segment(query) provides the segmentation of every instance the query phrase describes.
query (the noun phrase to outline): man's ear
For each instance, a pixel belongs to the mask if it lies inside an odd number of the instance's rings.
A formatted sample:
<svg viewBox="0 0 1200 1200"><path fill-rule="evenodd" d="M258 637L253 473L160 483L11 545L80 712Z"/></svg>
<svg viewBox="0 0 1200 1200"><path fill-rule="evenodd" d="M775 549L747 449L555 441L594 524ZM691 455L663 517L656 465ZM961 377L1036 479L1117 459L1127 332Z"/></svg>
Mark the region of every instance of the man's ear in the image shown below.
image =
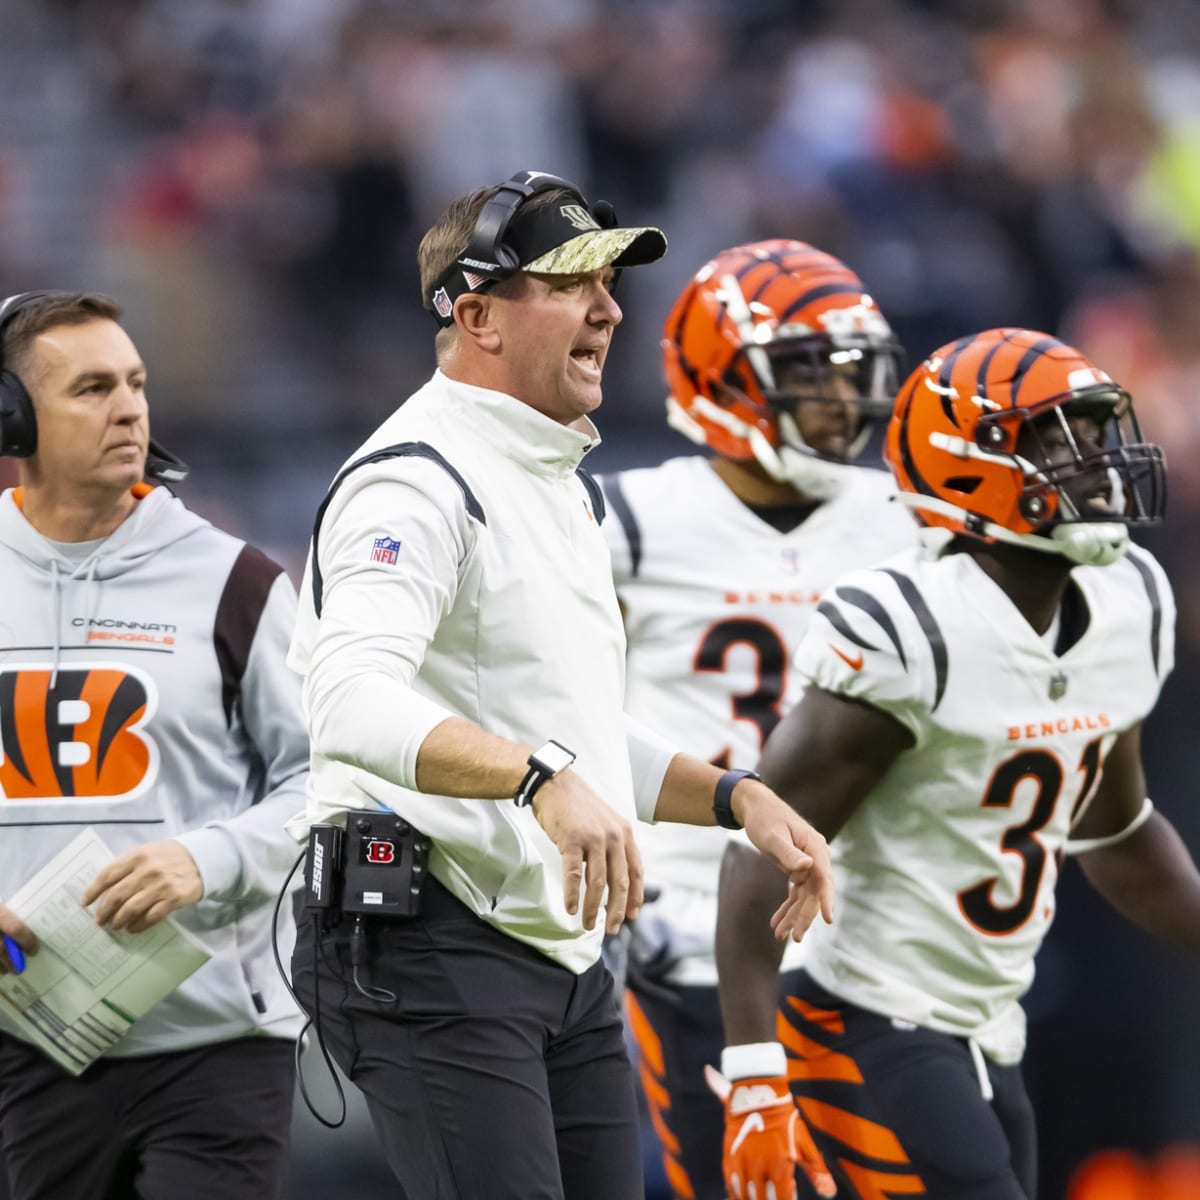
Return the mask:
<svg viewBox="0 0 1200 1200"><path fill-rule="evenodd" d="M465 293L456 300L454 306L454 315L461 337L485 353L497 353L501 346L500 333L495 321L495 308L488 293Z"/></svg>

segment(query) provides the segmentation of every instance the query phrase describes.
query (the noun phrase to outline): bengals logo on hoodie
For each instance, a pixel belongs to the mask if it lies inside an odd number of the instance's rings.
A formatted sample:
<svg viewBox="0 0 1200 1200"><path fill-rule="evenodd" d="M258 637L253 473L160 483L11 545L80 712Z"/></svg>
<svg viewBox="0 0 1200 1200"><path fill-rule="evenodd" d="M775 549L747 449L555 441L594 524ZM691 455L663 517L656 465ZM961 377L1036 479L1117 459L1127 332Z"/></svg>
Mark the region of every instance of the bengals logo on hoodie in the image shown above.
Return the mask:
<svg viewBox="0 0 1200 1200"><path fill-rule="evenodd" d="M131 667L75 664L58 668L57 675L45 664L0 666L0 800L15 802L119 800L133 797L149 785L157 773L158 748L143 728L157 708L157 695L151 678Z"/></svg>

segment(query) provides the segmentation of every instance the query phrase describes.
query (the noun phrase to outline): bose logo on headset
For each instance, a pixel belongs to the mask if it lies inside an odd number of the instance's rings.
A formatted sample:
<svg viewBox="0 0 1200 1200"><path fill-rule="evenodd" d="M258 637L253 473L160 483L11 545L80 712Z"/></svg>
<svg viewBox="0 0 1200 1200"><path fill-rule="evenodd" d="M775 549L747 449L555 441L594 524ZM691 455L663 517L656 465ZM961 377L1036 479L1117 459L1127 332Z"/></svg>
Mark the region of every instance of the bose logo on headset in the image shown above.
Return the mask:
<svg viewBox="0 0 1200 1200"><path fill-rule="evenodd" d="M7 328L17 315L39 299L68 299L74 293L44 290L21 293L6 298L0 305L0 456L17 457L31 457L36 451L38 441L35 409L29 392L18 376L4 366L3 345ZM187 477L190 467L151 438L148 444L145 474L149 477L177 483Z"/></svg>

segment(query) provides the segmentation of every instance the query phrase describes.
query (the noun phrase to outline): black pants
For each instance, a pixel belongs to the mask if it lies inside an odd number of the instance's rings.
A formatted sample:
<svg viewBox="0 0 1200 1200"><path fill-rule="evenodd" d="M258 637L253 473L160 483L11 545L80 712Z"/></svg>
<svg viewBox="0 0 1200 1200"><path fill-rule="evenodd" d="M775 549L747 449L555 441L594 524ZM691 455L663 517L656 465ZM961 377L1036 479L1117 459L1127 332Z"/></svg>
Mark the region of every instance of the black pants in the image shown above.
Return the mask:
<svg viewBox="0 0 1200 1200"><path fill-rule="evenodd" d="M677 1200L725 1200L722 1160L725 1108L705 1084L704 1065L719 1067L724 1038L716 987L682 986L660 981L651 986L640 983L631 972L625 1009L638 1050L640 1079L651 1118L663 1148L664 1171Z"/></svg>
<svg viewBox="0 0 1200 1200"><path fill-rule="evenodd" d="M0 1134L13 1200L273 1200L284 1195L294 1081L293 1042L271 1038L249 1038L177 1053L122 1059L101 1059L74 1079L41 1053L14 1038L0 1035Z"/></svg>
<svg viewBox="0 0 1200 1200"><path fill-rule="evenodd" d="M900 1023L850 1005L820 988L804 971L790 973L778 1032L787 1049L792 1086L802 1112L837 1181L839 1199L920 1193L925 1200L1036 1200L1036 1138L1034 1118L1018 1066L984 1065L994 1096L985 1100L978 1066L966 1040Z"/></svg>
<svg viewBox="0 0 1200 1200"><path fill-rule="evenodd" d="M395 1001L367 997L354 985L350 954L351 918L320 934L302 914L292 973L298 995L311 1012L314 999L314 937L322 1028L332 1053L348 1076L362 1089L385 1155L408 1200L640 1200L643 1194L635 1092L609 974L600 962L579 976L488 925L430 878L421 917L402 921L369 920L359 981L366 988L388 990Z"/></svg>

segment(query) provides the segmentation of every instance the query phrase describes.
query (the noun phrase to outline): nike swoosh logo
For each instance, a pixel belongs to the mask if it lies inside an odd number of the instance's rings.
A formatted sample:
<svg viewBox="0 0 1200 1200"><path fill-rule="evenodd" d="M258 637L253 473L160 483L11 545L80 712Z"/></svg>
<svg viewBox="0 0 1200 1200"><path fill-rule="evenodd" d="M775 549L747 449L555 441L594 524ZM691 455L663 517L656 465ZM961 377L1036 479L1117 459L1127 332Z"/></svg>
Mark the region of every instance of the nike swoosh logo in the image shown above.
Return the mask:
<svg viewBox="0 0 1200 1200"><path fill-rule="evenodd" d="M853 670L857 671L862 668L864 660L863 654L859 653L857 657L852 657L848 655L832 643L828 643L831 649Z"/></svg>
<svg viewBox="0 0 1200 1200"><path fill-rule="evenodd" d="M761 1114L756 1112L749 1115L743 1123L730 1148L730 1157L736 1154L742 1143L751 1132L761 1132L765 1130L765 1123Z"/></svg>

